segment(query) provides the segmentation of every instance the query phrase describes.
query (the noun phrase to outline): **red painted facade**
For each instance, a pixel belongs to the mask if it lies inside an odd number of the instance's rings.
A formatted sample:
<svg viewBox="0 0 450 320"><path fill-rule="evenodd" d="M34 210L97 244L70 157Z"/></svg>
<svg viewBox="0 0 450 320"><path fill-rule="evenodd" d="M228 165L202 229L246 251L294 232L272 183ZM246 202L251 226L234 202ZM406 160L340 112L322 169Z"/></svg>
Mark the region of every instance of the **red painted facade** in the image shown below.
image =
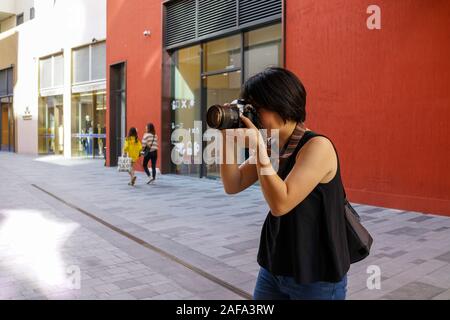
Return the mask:
<svg viewBox="0 0 450 320"><path fill-rule="evenodd" d="M341 157L343 177L352 201L425 212L434 212L450 215L450 172L447 168L450 161L450 47L450 1L432 1L400 0L393 1L329 0L323 1L303 0L299 1L287 1L286 16L286 65L302 78L308 90L309 126L332 137ZM368 16L365 9L374 2L381 7L381 30L368 30L365 22Z"/></svg>
<svg viewBox="0 0 450 320"><path fill-rule="evenodd" d="M143 135L145 127L148 122L154 122L158 136L161 136L161 104L162 54L162 6L160 0L135 0L131 1L121 0L107 0L107 97L109 97L109 66L121 62L126 62L126 80L127 128L133 126L137 128L139 137ZM143 32L148 29L151 33L147 38ZM107 128L109 128L109 111L107 117ZM107 139L107 146L109 151L109 139ZM157 161L160 166L161 156ZM109 156L106 161L109 165ZM109 110L109 98L108 100L108 112Z"/></svg>
<svg viewBox="0 0 450 320"><path fill-rule="evenodd" d="M379 0L375 1L355 0L287 0L285 6L285 43L286 67L294 71L303 81L308 91L307 124L311 129L328 135L336 144L342 165L342 174L351 201L401 209L450 215L450 172L447 168L450 158L450 41L450 2L445 0L424 1L414 0ZM161 129L162 87L162 5L160 0L108 0L107 59L108 66L121 61L127 61L127 126L137 126L141 135L147 122L152 121ZM366 8L374 3L381 8L381 30L369 30L366 25ZM144 30L151 30L151 37L143 37Z"/></svg>

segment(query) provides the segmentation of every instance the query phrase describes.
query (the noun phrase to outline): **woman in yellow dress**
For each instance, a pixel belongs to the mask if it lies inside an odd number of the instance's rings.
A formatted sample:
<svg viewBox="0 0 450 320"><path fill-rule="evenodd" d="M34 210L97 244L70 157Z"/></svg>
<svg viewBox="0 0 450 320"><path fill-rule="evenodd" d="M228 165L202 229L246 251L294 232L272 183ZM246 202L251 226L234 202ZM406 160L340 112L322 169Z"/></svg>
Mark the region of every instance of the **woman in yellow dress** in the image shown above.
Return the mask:
<svg viewBox="0 0 450 320"><path fill-rule="evenodd" d="M142 149L142 145L138 137L137 129L135 127L131 127L129 131L128 135L125 141L124 149L124 153L127 153L128 155L132 160L132 164L130 172L129 172L131 180L128 184L134 187L136 179L134 165L140 156L140 153Z"/></svg>

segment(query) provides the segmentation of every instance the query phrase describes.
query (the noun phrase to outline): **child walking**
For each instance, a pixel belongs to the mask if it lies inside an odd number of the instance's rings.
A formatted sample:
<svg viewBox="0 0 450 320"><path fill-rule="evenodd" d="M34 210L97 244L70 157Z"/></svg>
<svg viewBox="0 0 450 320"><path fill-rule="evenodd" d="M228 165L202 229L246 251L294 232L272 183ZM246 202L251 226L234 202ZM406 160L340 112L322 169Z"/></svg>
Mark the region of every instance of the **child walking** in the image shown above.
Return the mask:
<svg viewBox="0 0 450 320"><path fill-rule="evenodd" d="M135 127L131 127L129 131L128 135L125 141L124 149L124 153L127 153L128 155L132 160L132 164L131 169L129 173L130 175L130 179L131 179L128 185L134 186L135 184L136 179L134 165L140 156L140 153L142 149L142 145L138 137L137 129Z"/></svg>

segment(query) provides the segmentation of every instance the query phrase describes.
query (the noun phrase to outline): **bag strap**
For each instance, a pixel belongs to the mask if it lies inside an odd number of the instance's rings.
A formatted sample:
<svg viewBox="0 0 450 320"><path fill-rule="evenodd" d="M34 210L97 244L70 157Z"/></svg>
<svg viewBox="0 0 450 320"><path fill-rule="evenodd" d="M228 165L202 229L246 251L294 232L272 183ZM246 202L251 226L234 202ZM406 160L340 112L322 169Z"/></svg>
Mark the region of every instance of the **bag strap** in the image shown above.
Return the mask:
<svg viewBox="0 0 450 320"><path fill-rule="evenodd" d="M155 135L153 135L152 143L151 144L149 148L149 152L150 151L153 145L155 139Z"/></svg>

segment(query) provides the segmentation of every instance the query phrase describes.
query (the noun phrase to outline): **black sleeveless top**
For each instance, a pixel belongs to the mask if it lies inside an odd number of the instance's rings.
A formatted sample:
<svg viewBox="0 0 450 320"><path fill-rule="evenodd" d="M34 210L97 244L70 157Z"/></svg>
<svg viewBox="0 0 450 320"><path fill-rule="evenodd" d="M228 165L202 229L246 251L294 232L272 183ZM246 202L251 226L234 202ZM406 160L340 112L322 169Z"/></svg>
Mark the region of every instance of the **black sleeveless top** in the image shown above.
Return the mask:
<svg viewBox="0 0 450 320"><path fill-rule="evenodd" d="M269 212L262 228L259 250L257 260L260 266L266 269L275 275L295 277L296 282L303 284L320 281L331 282L339 282L349 269L350 265L346 233L344 210L344 193L340 173L339 158L336 175L329 183L319 183L306 198L288 213L280 217L275 217ZM306 131L294 151L279 168L278 175L284 180L294 166L297 154L303 145L312 138L319 135L311 131Z"/></svg>

